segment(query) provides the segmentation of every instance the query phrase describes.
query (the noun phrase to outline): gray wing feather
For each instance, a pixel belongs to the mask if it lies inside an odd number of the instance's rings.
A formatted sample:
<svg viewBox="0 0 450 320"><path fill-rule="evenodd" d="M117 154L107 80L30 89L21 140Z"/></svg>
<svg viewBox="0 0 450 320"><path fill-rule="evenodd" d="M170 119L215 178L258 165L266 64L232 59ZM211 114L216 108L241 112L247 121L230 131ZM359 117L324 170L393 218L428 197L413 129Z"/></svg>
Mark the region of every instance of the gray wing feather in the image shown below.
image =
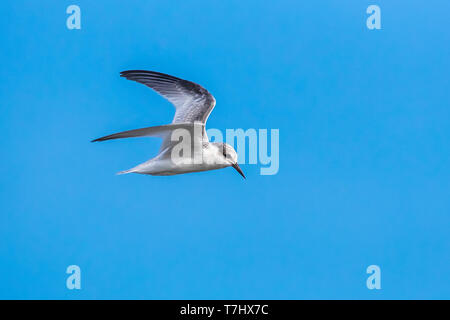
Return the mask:
<svg viewBox="0 0 450 320"><path fill-rule="evenodd" d="M175 115L172 123L193 123L198 121L204 124L215 105L215 99L208 91L201 86L195 83L165 74L152 71L138 70L121 71L121 76L126 78L146 85L154 90L173 104L176 109Z"/></svg>
<svg viewBox="0 0 450 320"><path fill-rule="evenodd" d="M160 152L174 145L178 141L172 141L172 134L174 130L179 129L184 129L188 131L191 139L198 139L202 141L207 141L208 139L204 125L199 123L177 123L173 124L158 126L149 127L131 130L116 133L92 140L91 142L96 142L109 140L116 139L136 137L158 137L163 139L160 149Z"/></svg>
<svg viewBox="0 0 450 320"><path fill-rule="evenodd" d="M125 131L105 136L91 141L91 142L95 142L108 140L115 139L135 137L160 137L164 138L175 129L184 128L190 129L193 125L190 123L180 123L176 124L172 124L159 126L148 127L144 128Z"/></svg>

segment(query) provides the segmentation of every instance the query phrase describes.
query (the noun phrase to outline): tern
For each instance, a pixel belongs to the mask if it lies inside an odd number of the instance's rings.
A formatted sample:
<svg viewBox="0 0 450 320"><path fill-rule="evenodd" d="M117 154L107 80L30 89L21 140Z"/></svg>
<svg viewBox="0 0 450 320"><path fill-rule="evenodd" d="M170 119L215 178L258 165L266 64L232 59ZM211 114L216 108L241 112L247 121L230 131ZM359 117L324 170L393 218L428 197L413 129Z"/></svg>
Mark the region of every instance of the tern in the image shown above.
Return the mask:
<svg viewBox="0 0 450 320"><path fill-rule="evenodd" d="M204 88L198 84L169 75L153 71L137 70L121 71L120 76L148 86L175 106L175 114L171 124L149 127L121 132L109 135L93 140L92 142L134 137L158 137L163 139L158 155L151 159L128 170L122 171L117 174L137 173L158 176L164 176L212 170L233 167L245 180L245 176L237 162L237 154L233 147L226 143L210 142L207 136L205 126L208 118L216 103L215 98ZM182 134L184 144L189 143L191 148L179 152L180 141L173 138L173 133L178 130L188 134L189 138ZM178 156L184 153L180 161Z"/></svg>

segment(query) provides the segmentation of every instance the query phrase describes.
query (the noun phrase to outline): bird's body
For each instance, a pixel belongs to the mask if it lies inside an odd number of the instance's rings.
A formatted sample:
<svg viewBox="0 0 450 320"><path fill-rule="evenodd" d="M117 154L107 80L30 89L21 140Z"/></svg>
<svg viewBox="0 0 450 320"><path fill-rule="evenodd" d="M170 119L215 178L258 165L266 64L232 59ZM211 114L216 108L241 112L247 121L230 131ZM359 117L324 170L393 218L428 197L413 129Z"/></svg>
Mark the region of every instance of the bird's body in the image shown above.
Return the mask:
<svg viewBox="0 0 450 320"><path fill-rule="evenodd" d="M121 76L148 86L170 101L176 108L175 116L171 124L126 131L106 136L92 141L103 141L113 139L148 136L161 137L163 141L158 155L151 159L131 169L119 172L119 174L136 173L160 176L171 175L219 169L232 166L245 178L237 162L237 154L232 147L224 143L210 143L206 134L205 123L215 105L215 99L209 92L198 84L158 72L138 70L122 71Z"/></svg>
<svg viewBox="0 0 450 320"><path fill-rule="evenodd" d="M202 159L196 164L194 157L188 157L181 159L177 164L172 161L171 151L174 149L169 148L159 154L155 157L131 169L120 172L118 174L132 173L136 173L160 176L174 175L179 174L212 170L224 168L230 166L227 162L219 162L220 158L216 155L220 152L219 146L213 143L206 143L201 146L201 155Z"/></svg>

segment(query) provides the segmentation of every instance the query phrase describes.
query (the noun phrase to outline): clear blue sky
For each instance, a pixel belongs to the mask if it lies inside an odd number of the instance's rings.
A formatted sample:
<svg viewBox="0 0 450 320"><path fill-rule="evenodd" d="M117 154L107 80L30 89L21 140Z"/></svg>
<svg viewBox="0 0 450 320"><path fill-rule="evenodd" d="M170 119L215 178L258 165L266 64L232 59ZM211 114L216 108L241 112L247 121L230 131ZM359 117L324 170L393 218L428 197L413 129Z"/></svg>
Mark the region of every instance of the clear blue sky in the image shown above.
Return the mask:
<svg viewBox="0 0 450 320"><path fill-rule="evenodd" d="M193 299L200 298L261 299L352 298L364 299L419 298L450 298L450 165L449 22L450 2L446 1L324 1L1 1L0 40L1 161L0 172L0 298L82 298ZM280 132L280 172L273 176L260 176L258 165L242 165L248 180L244 180L232 169L168 177L132 175L116 176L115 172L129 168L156 154L159 140L133 139L93 144L90 139L122 130L169 123L174 112L170 104L146 87L119 77L120 70L145 69L168 73L200 83L213 93L218 103L207 124L214 128L278 128ZM366 268L373 263L382 267L381 291L366 289ZM72 3L81 6L82 30L66 29L66 7ZM366 29L366 7L372 3L381 6L382 30ZM67 265L78 264L82 271L82 290L66 290Z"/></svg>

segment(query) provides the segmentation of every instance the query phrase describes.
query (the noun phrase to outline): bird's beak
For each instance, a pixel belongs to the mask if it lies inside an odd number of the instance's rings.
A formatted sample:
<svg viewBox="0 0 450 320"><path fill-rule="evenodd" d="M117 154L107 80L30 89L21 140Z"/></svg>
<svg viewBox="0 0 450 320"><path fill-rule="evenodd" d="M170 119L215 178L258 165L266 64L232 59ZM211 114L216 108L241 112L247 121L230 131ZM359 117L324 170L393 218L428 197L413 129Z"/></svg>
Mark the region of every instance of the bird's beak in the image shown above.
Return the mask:
<svg viewBox="0 0 450 320"><path fill-rule="evenodd" d="M246 179L246 178L243 172L237 163L233 164L232 163L232 167L237 170L239 174L245 179Z"/></svg>

